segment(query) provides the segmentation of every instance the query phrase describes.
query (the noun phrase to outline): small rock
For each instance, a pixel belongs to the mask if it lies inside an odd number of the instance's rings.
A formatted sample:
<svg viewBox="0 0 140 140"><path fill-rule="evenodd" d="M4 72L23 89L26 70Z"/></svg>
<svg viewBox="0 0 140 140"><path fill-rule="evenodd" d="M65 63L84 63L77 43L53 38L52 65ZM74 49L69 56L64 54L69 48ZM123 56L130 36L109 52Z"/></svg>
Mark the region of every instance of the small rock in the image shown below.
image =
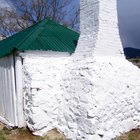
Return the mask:
<svg viewBox="0 0 140 140"><path fill-rule="evenodd" d="M104 131L100 129L100 130L97 131L97 134L101 137L103 137L105 132Z"/></svg>

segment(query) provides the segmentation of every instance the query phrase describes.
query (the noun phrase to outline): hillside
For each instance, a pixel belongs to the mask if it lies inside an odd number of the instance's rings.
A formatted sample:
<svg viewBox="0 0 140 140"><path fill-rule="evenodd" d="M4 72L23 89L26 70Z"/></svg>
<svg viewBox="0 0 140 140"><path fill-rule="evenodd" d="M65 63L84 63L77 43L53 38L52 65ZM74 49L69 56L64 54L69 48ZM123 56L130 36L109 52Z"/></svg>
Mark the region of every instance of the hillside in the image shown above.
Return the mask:
<svg viewBox="0 0 140 140"><path fill-rule="evenodd" d="M132 48L124 48L124 53L127 59L128 57L128 59L131 58L140 58L140 49Z"/></svg>

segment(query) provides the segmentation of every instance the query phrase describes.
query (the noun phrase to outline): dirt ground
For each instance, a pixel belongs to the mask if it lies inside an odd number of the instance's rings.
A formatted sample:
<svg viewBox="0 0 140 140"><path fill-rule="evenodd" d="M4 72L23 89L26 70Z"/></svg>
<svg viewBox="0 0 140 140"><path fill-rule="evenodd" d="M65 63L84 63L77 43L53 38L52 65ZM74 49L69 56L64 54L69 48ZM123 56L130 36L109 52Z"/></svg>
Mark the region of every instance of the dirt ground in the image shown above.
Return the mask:
<svg viewBox="0 0 140 140"><path fill-rule="evenodd" d="M140 129L137 129L133 130L125 134L120 137L113 139L114 140L140 140Z"/></svg>
<svg viewBox="0 0 140 140"><path fill-rule="evenodd" d="M54 129L48 132L48 134L44 137L40 137L32 135L32 134L29 130L24 128L20 129L10 129L6 128L3 124L0 123L0 140L69 140L67 139L66 139L64 135L58 132L57 129ZM125 134L124 134L120 137L118 137L112 140L140 140L140 129L136 129L134 130L133 130Z"/></svg>
<svg viewBox="0 0 140 140"><path fill-rule="evenodd" d="M32 134L29 130L24 128L20 129L10 129L6 128L3 124L0 123L0 140L69 140L67 139L66 139L64 135L58 132L57 129L54 129L48 132L48 133L45 137L41 137L32 135Z"/></svg>
<svg viewBox="0 0 140 140"><path fill-rule="evenodd" d="M132 62L132 63L140 68L140 58L134 58L132 59L128 59L128 61Z"/></svg>

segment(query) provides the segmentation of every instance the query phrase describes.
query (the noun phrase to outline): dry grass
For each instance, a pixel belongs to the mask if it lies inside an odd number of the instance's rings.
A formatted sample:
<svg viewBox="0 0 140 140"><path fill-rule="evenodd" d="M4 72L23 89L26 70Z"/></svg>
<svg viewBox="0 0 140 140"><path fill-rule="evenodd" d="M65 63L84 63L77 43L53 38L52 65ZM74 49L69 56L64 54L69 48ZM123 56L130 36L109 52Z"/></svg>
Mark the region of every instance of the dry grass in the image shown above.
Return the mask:
<svg viewBox="0 0 140 140"><path fill-rule="evenodd" d="M120 137L113 139L116 140L140 140L140 129L137 129L133 130L125 134Z"/></svg>
<svg viewBox="0 0 140 140"><path fill-rule="evenodd" d="M0 124L0 140L67 140L64 135L57 131L57 129L54 129L48 132L48 133L45 137L41 137L32 135L32 134L29 130L24 128L20 129L12 129L10 130L6 128L3 124Z"/></svg>
<svg viewBox="0 0 140 140"><path fill-rule="evenodd" d="M46 140L67 140L69 139L65 139L67 138L56 129L54 129L50 131L46 134L48 135L44 137L48 139Z"/></svg>
<svg viewBox="0 0 140 140"><path fill-rule="evenodd" d="M128 61L132 62L132 63L140 68L140 58L134 58L132 59L128 59Z"/></svg>

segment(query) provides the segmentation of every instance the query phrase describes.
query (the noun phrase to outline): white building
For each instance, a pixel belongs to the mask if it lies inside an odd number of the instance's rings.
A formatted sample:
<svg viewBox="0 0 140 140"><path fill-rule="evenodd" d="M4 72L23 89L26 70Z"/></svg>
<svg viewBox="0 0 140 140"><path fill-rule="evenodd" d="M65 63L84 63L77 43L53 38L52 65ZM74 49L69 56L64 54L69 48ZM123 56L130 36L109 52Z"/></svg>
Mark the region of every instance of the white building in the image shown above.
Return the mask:
<svg viewBox="0 0 140 140"><path fill-rule="evenodd" d="M73 140L110 140L121 133L126 132L134 128L137 128L140 124L140 82L139 78L140 74L140 70L129 62L124 57L117 24L117 19L116 0L81 0L81 13L80 17L81 21L81 35L75 52L74 53L76 39L78 39L78 34L70 32L68 33L75 37L71 40L65 33L67 32L61 30L54 33L50 27L51 33L45 32L40 34L43 30L44 23L34 32L33 31L31 36L27 34L21 34L27 38L21 41L23 42L19 45L17 41L10 42L10 38L6 44L8 53L11 53L11 43L16 43L15 48L18 46L18 53L14 63L12 56L1 58L0 63L1 79L5 79L1 84L1 88L0 99L8 103L12 105L11 111L6 112L6 106L1 107L0 111L3 117L13 113L13 119L9 120L12 123L21 127L27 125L35 134L42 135L46 134L47 131L55 127L65 134L69 138ZM56 41L53 51L55 50L59 46L61 46L60 53L56 52L41 51L33 51L34 48L42 47L41 50L44 50L42 44L52 45ZM47 43L45 37L46 33L49 38L54 38ZM5 48L1 49L1 57L5 54ZM62 41L59 42L55 40L54 35ZM43 41L42 42L39 37L36 41L38 35L42 37ZM16 82L8 83L9 79ZM11 86L16 88L12 89L10 85L14 83L16 84ZM27 51L29 46L32 51ZM7 63L5 63L3 59L7 59ZM51 27L56 28L51 23ZM32 28L36 28L37 25L32 27ZM15 72L13 67L15 64ZM17 39L22 39L22 36ZM9 74L7 79L7 73ZM15 105L15 100L17 101Z"/></svg>
<svg viewBox="0 0 140 140"><path fill-rule="evenodd" d="M78 33L71 30L48 19L46 19L10 37L0 42L0 75L1 79L0 84L0 114L1 118L5 123L9 123L9 125L21 127L26 126L25 120L29 119L27 114L25 118L26 113L29 113L27 109L28 105L32 101L31 92L39 89L44 85L44 91L48 89L52 82L56 84L60 84L54 82L60 82L57 80L60 75L59 68L63 69L62 65L70 56L75 50L79 35ZM29 79L26 68L27 70L29 62L39 64L34 70L34 64L30 64L32 65L33 74L37 70L36 74L43 73L43 75L39 75L31 83L32 77ZM43 70L41 73L36 69L40 68ZM38 83L40 85L34 85Z"/></svg>

